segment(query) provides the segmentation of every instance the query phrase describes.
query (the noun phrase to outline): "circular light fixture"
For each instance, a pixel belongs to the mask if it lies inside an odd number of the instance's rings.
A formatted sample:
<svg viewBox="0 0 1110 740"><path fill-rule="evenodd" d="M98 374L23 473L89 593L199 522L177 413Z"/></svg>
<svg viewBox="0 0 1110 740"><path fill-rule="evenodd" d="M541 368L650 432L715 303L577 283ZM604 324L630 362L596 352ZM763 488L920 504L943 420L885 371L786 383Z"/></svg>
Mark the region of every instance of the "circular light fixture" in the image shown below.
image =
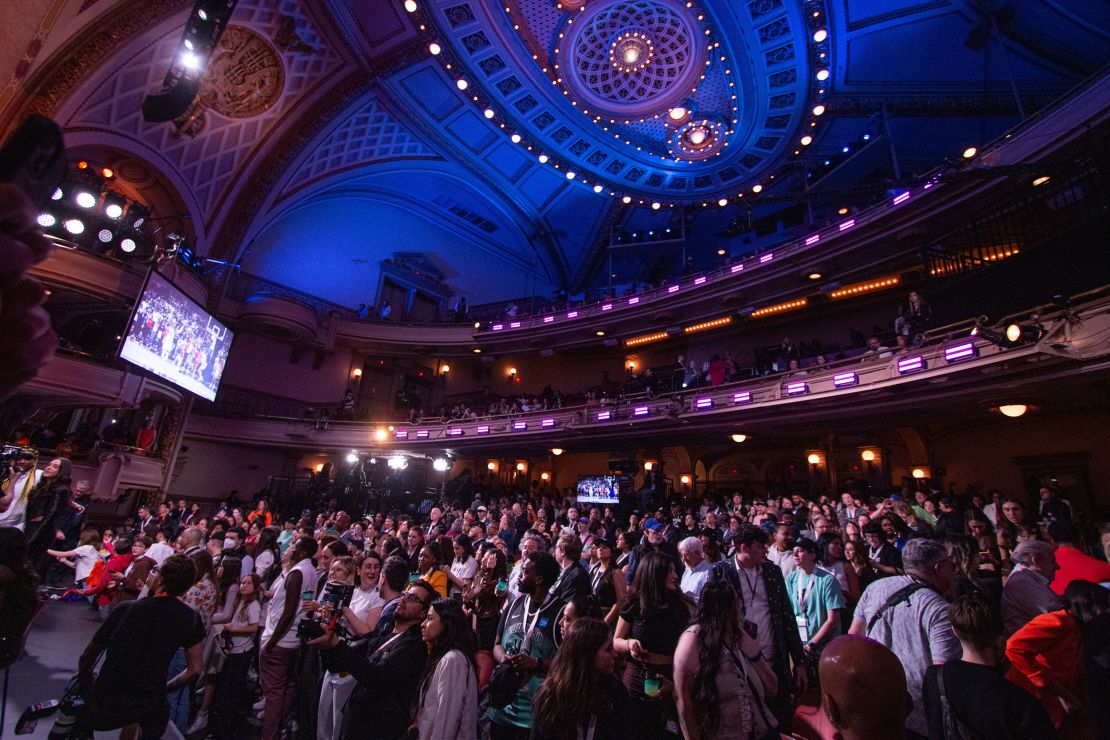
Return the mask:
<svg viewBox="0 0 1110 740"><path fill-rule="evenodd" d="M918 480L926 478L926 472L923 468L917 467L912 469L911 474L913 478Z"/></svg>
<svg viewBox="0 0 1110 740"><path fill-rule="evenodd" d="M555 447L550 450L551 454L555 456L559 456L563 454L564 450L565 449L561 448Z"/></svg>
<svg viewBox="0 0 1110 740"><path fill-rule="evenodd" d="M601 337L605 336L605 331L603 330L599 330L595 331L595 336Z"/></svg>
<svg viewBox="0 0 1110 740"><path fill-rule="evenodd" d="M541 154L538 156L538 160L541 164L545 164L549 161L549 157L545 154Z"/></svg>
<svg viewBox="0 0 1110 740"><path fill-rule="evenodd" d="M622 197L622 203L627 204L631 203L632 198L631 197L626 195Z"/></svg>
<svg viewBox="0 0 1110 740"><path fill-rule="evenodd" d="M576 178L576 173L573 171L568 171L564 174L568 180L572 180Z"/></svg>
<svg viewBox="0 0 1110 740"><path fill-rule="evenodd" d="M1010 418L1017 418L1023 416L1028 410L1028 406L1025 404L1003 404L998 407L999 412Z"/></svg>
<svg viewBox="0 0 1110 740"><path fill-rule="evenodd" d="M201 65L200 59L196 54L191 51L186 51L181 57L181 64L187 69L195 71L199 69Z"/></svg>
<svg viewBox="0 0 1110 740"><path fill-rule="evenodd" d="M479 354L483 351L479 348L475 348L471 351L476 354Z"/></svg>
<svg viewBox="0 0 1110 740"><path fill-rule="evenodd" d="M807 457L807 462L811 465L816 465L820 464L821 459L819 455L815 453L810 453Z"/></svg>
<svg viewBox="0 0 1110 740"><path fill-rule="evenodd" d="M546 472L542 472L540 476L541 480L546 481L550 480L550 474Z"/></svg>
<svg viewBox="0 0 1110 740"><path fill-rule="evenodd" d="M510 136L512 142L515 144L521 143L520 142L522 138L519 134L515 133Z"/></svg>
<svg viewBox="0 0 1110 740"><path fill-rule="evenodd" d="M468 89L468 82L464 79L459 78L456 83L457 88L462 91Z"/></svg>
<svg viewBox="0 0 1110 740"><path fill-rule="evenodd" d="M123 208L118 204L112 203L105 206L105 212L108 217L113 219L117 219L121 217L123 213Z"/></svg>
<svg viewBox="0 0 1110 740"><path fill-rule="evenodd" d="M386 441L388 432L383 428L377 428L374 433L374 440L378 442L382 442Z"/></svg>
<svg viewBox="0 0 1110 740"><path fill-rule="evenodd" d="M480 329L481 325L481 323L480 321L476 321L474 324L474 328L476 329Z"/></svg>
<svg viewBox="0 0 1110 740"><path fill-rule="evenodd" d="M816 72L816 79L819 81L823 81L828 79L830 75L830 71L826 68L822 68Z"/></svg>
<svg viewBox="0 0 1110 740"><path fill-rule="evenodd" d="M876 458L876 454L874 450L866 449L861 452L861 459L865 462L874 462Z"/></svg>
<svg viewBox="0 0 1110 740"><path fill-rule="evenodd" d="M838 209L838 214L841 215L846 215L849 211L850 210L846 207L842 207Z"/></svg>
<svg viewBox="0 0 1110 740"><path fill-rule="evenodd" d="M80 219L72 218L64 221L64 228L70 233L74 235L79 235L83 233L85 229L84 223Z"/></svg>
<svg viewBox="0 0 1110 740"><path fill-rule="evenodd" d="M82 191L77 194L75 200L78 206L88 209L93 207L96 203L96 198L91 193Z"/></svg>
<svg viewBox="0 0 1110 740"><path fill-rule="evenodd" d="M1032 185L1036 187L1045 184L1051 180L1051 176L1041 176L1036 178L1032 181Z"/></svg>
<svg viewBox="0 0 1110 740"><path fill-rule="evenodd" d="M413 0L405 0L404 7L407 12L412 13L417 10L417 3Z"/></svg>
<svg viewBox="0 0 1110 740"><path fill-rule="evenodd" d="M685 474L680 477L680 483L683 485L689 485L691 481L691 477Z"/></svg>
<svg viewBox="0 0 1110 740"><path fill-rule="evenodd" d="M694 128L689 135L689 140L691 144L698 146L704 143L708 135L704 128Z"/></svg>
<svg viewBox="0 0 1110 740"><path fill-rule="evenodd" d="M722 207L727 206L728 202L727 198L722 198L718 200L718 205ZM721 253L720 251L719 254Z"/></svg>
<svg viewBox="0 0 1110 740"><path fill-rule="evenodd" d="M449 462L443 458L438 458L433 461L433 466L434 470L441 472L447 471L450 466Z"/></svg>
<svg viewBox="0 0 1110 740"><path fill-rule="evenodd" d="M825 41L828 36L828 33L826 29L818 29L813 35L813 41L819 43Z"/></svg>
<svg viewBox="0 0 1110 740"><path fill-rule="evenodd" d="M357 463L359 459L358 455L355 451L351 451L346 458L347 462L351 464Z"/></svg>
<svg viewBox="0 0 1110 740"><path fill-rule="evenodd" d="M433 42L429 44L429 52L433 55L439 55L442 50L441 46L437 42Z"/></svg>
<svg viewBox="0 0 1110 740"><path fill-rule="evenodd" d="M1006 327L1005 334L1007 340L1014 343L1018 342L1022 337L1021 325L1016 324L1011 324Z"/></svg>
<svg viewBox="0 0 1110 740"><path fill-rule="evenodd" d="M496 470L497 466L496 462L491 461L487 463L487 469L491 471Z"/></svg>
<svg viewBox="0 0 1110 740"><path fill-rule="evenodd" d="M486 108L483 114L486 119L490 119L494 118L495 114L494 110L490 108Z"/></svg>
<svg viewBox="0 0 1110 740"><path fill-rule="evenodd" d="M597 193L601 193L604 189L602 185L598 184L593 187L594 192Z"/></svg>
<svg viewBox="0 0 1110 740"><path fill-rule="evenodd" d="M445 374L449 373L451 368L449 364L443 364L440 369L441 374Z"/></svg>
<svg viewBox="0 0 1110 740"><path fill-rule="evenodd" d="M52 193L51 198L53 200L60 200L64 195L63 191L59 188L56 188L54 192Z"/></svg>
<svg viewBox="0 0 1110 740"><path fill-rule="evenodd" d="M806 276L811 280L820 280L823 276L823 274L817 271L813 271Z"/></svg>
<svg viewBox="0 0 1110 740"><path fill-rule="evenodd" d="M101 175L106 179L110 179L114 178L114 172L111 168L105 167L101 169Z"/></svg>
<svg viewBox="0 0 1110 740"><path fill-rule="evenodd" d="M137 247L136 243L133 239L129 238L125 238L121 240L119 247L122 251L126 253L131 253L135 251Z"/></svg>
<svg viewBox="0 0 1110 740"><path fill-rule="evenodd" d="M98 233L98 237L99 241L103 243L108 243L112 241L113 235L112 231L108 229L101 229Z"/></svg>
<svg viewBox="0 0 1110 740"><path fill-rule="evenodd" d="M742 443L746 441L749 437L745 434L738 433L736 434L731 434L731 440L737 443Z"/></svg>
<svg viewBox="0 0 1110 740"><path fill-rule="evenodd" d="M657 202L653 202L650 207L654 210L659 210L661 207L661 203Z"/></svg>
<svg viewBox="0 0 1110 740"><path fill-rule="evenodd" d="M37 217L36 221L38 225L44 228L48 228L53 226L57 223L57 219L53 214L47 213L42 213Z"/></svg>
<svg viewBox="0 0 1110 740"><path fill-rule="evenodd" d="M819 116L823 115L826 111L826 106L819 104L812 109L812 114L815 116Z"/></svg>
<svg viewBox="0 0 1110 740"><path fill-rule="evenodd" d="M668 116L672 121L677 122L684 120L688 116L688 112L686 108L681 106L677 106L668 110Z"/></svg>
<svg viewBox="0 0 1110 740"><path fill-rule="evenodd" d="M727 254L726 250L722 248L723 249L718 249L717 254L719 256L724 256Z"/></svg>
<svg viewBox="0 0 1110 740"><path fill-rule="evenodd" d="M803 146L807 146L811 144L813 140L811 135L806 135L801 138L800 143Z"/></svg>
<svg viewBox="0 0 1110 740"><path fill-rule="evenodd" d="M763 188L762 184L757 184L752 187L752 192L757 194L761 192Z"/></svg>
<svg viewBox="0 0 1110 740"><path fill-rule="evenodd" d="M974 157L977 153L977 147L968 147L963 151L962 156L966 159L970 159Z"/></svg>
<svg viewBox="0 0 1110 740"><path fill-rule="evenodd" d="M522 462L518 462L515 467L517 471L522 472L526 469L526 465Z"/></svg>

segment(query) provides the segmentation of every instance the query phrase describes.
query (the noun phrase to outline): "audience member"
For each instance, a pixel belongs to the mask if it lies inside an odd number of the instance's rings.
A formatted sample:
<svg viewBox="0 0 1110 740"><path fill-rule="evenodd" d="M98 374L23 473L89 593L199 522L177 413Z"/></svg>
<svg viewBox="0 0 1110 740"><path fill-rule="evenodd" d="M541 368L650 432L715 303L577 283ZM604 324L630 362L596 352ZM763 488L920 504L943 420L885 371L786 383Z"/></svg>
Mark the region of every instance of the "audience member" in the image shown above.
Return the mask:
<svg viewBox="0 0 1110 740"><path fill-rule="evenodd" d="M818 545L811 540L803 538L795 545L794 552L796 567L785 580L786 589L790 598L800 638L807 656L814 661L819 658L821 651L826 644L841 634L841 614L846 605L839 583L833 575L816 567Z"/></svg>
<svg viewBox="0 0 1110 740"><path fill-rule="evenodd" d="M1102 561L1088 555L1080 549L1081 541L1078 529L1070 520L1057 519L1049 522L1046 528L1047 536L1056 547L1054 555L1058 567L1050 584L1052 591L1061 597L1068 584L1075 580L1083 580L1095 583L1110 583L1110 563Z"/></svg>
<svg viewBox="0 0 1110 740"><path fill-rule="evenodd" d="M417 717L419 740L476 740L477 730L478 681L474 649L469 621L457 599L444 600L440 599L433 603L421 625L421 636L428 648L428 657L420 690Z"/></svg>
<svg viewBox="0 0 1110 740"><path fill-rule="evenodd" d="M911 701L907 691L906 673L897 655L881 643L859 635L844 635L832 641L822 654L818 669L821 691L821 704L827 717L842 740L901 740L906 737L906 715Z"/></svg>
<svg viewBox="0 0 1110 740"><path fill-rule="evenodd" d="M1036 616L1060 609L1061 601L1050 587L1057 570L1054 548L1051 544L1037 540L1026 540L1017 545L1011 555L1014 566L1002 590L1001 612L1004 626L1004 635L1008 637Z"/></svg>

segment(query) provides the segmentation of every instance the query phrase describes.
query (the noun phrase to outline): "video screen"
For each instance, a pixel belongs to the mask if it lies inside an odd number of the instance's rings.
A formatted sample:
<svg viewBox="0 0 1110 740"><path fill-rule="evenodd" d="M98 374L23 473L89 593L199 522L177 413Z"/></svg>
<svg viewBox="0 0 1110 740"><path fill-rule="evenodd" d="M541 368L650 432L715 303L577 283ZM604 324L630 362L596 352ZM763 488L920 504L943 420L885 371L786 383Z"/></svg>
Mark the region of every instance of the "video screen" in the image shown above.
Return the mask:
<svg viewBox="0 0 1110 740"><path fill-rule="evenodd" d="M120 357L209 401L214 401L234 334L156 271L151 271L137 304L119 353Z"/></svg>
<svg viewBox="0 0 1110 740"><path fill-rule="evenodd" d="M587 476L579 478L577 492L577 503L619 504L620 478L614 474L606 476Z"/></svg>

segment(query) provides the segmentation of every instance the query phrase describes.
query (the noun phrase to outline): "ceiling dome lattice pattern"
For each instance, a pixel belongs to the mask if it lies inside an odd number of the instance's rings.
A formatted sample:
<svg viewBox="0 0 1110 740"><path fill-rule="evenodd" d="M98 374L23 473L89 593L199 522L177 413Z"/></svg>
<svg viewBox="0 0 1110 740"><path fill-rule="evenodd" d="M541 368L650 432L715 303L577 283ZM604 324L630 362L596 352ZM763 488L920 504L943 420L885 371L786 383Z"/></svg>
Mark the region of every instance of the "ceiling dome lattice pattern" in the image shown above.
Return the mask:
<svg viewBox="0 0 1110 740"><path fill-rule="evenodd" d="M684 5L663 0L627 0L606 5L575 19L569 27L561 51L563 63L569 68L564 71L564 82L590 109L624 118L635 118L657 114L688 94L704 70L706 50L703 31Z"/></svg>

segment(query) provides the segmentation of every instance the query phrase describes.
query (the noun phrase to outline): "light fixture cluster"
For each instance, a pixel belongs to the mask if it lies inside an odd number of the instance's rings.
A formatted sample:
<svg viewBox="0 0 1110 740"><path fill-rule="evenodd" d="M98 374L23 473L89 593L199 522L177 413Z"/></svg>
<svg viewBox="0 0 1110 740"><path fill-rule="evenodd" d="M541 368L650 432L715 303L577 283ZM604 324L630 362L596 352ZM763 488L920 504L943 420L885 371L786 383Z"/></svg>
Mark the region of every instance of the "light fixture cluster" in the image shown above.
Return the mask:
<svg viewBox="0 0 1110 740"><path fill-rule="evenodd" d="M36 218L37 223L46 233L76 244L94 253L122 259L149 255L152 242L142 229L150 217L150 208L114 190L111 185L115 177L114 171L107 166L97 167L82 159L61 187L56 189L47 205Z"/></svg>
<svg viewBox="0 0 1110 740"><path fill-rule="evenodd" d="M900 276L892 276L884 278L849 285L833 291L829 295L831 299L837 299L855 296L861 294L882 290L896 286L902 282Z"/></svg>

